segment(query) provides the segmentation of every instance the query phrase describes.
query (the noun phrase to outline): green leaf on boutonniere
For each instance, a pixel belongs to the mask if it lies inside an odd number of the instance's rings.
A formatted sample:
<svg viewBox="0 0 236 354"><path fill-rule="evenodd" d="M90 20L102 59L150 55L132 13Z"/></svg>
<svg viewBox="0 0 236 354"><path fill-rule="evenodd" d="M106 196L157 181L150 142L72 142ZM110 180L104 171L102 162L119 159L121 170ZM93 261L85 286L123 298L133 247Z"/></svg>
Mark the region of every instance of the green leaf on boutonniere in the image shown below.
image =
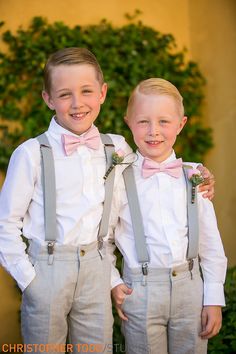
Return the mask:
<svg viewBox="0 0 236 354"><path fill-rule="evenodd" d="M187 170L188 177L192 184L191 199L191 200L192 205L195 201L196 191L196 186L204 182L204 179L201 173L198 169L190 168L192 169Z"/></svg>
<svg viewBox="0 0 236 354"><path fill-rule="evenodd" d="M117 164L121 164L123 162L124 158L124 154L123 150L119 149L117 152L113 152L112 155L112 164L107 171L104 176L105 181L113 169Z"/></svg>

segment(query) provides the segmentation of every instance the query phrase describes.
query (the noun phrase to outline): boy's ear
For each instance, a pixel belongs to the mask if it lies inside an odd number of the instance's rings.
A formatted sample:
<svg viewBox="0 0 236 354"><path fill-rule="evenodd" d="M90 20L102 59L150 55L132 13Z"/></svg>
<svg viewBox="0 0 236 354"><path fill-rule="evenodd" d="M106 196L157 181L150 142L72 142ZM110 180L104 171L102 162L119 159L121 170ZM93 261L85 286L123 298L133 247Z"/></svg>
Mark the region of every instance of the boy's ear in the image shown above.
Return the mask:
<svg viewBox="0 0 236 354"><path fill-rule="evenodd" d="M101 92L100 103L103 104L106 98L107 91L108 87L106 83L103 83L102 87L101 88Z"/></svg>
<svg viewBox="0 0 236 354"><path fill-rule="evenodd" d="M42 97L47 106L52 110L54 110L54 106L51 100L50 96L46 91L42 91Z"/></svg>
<svg viewBox="0 0 236 354"><path fill-rule="evenodd" d="M181 132L187 121L187 116L185 116L181 119L179 127L177 131L177 135Z"/></svg>
<svg viewBox="0 0 236 354"><path fill-rule="evenodd" d="M124 120L125 122L128 126L129 128L129 121L127 116L124 116Z"/></svg>

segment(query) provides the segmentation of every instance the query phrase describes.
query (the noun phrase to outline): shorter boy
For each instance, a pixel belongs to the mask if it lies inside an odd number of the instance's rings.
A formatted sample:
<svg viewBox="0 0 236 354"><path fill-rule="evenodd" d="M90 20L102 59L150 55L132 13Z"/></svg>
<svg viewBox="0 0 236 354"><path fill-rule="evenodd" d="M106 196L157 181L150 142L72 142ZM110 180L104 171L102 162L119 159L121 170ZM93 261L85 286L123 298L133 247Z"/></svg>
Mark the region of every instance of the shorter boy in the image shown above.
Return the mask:
<svg viewBox="0 0 236 354"><path fill-rule="evenodd" d="M186 121L181 95L174 85L163 79L153 78L141 82L134 90L129 100L125 119L133 134L134 140L138 147L137 160L132 164L142 218L136 212L136 220L133 219L131 201L135 199L134 191L130 202L129 186L125 180L128 193L127 197L124 184L120 183L114 195L113 208L112 229L110 235L111 241L115 230L115 242L124 257L123 285L117 271L117 279L114 278L115 271L113 268L113 295L119 315L123 321L122 325L125 337L127 354L144 353L167 354L207 353L207 340L219 332L222 320L221 309L225 304L223 287L227 263L218 229L213 205L198 192L198 201L194 195L187 195L186 188L190 185L182 164L182 159L176 159L173 146ZM190 210L198 205L198 215ZM143 239L139 235L142 228L142 219L144 232ZM145 261L139 259L146 253L147 257ZM195 231L198 226L200 231L191 238ZM119 218L114 217L119 213Z"/></svg>

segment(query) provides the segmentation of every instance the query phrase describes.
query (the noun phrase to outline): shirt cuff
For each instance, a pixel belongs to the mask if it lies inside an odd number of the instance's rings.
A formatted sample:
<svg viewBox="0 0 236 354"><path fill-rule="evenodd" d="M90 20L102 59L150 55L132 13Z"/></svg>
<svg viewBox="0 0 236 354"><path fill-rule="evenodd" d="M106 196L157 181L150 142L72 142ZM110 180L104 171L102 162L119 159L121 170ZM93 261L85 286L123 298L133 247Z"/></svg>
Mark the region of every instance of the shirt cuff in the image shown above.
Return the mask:
<svg viewBox="0 0 236 354"><path fill-rule="evenodd" d="M118 279L117 279L111 283L111 289L112 289L117 286L121 284L124 284L123 280L120 278Z"/></svg>
<svg viewBox="0 0 236 354"><path fill-rule="evenodd" d="M29 285L34 278L36 273L34 268L30 261L23 259L25 260L22 260L16 264L12 265L9 270L8 270L12 277L16 280L18 285L22 292L23 292L25 288Z"/></svg>
<svg viewBox="0 0 236 354"><path fill-rule="evenodd" d="M224 288L222 283L204 283L204 306L225 306L225 299L224 292Z"/></svg>
<svg viewBox="0 0 236 354"><path fill-rule="evenodd" d="M118 285L121 284L123 284L123 281L117 268L113 265L112 264L111 271L111 289L112 289Z"/></svg>

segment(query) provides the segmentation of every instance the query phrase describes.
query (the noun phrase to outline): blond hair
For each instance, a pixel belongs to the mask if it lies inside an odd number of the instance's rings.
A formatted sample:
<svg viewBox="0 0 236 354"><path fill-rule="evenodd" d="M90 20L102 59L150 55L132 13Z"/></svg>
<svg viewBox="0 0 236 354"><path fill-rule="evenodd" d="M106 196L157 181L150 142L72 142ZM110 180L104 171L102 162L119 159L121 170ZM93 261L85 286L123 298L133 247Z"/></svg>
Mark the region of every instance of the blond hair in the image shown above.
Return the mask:
<svg viewBox="0 0 236 354"><path fill-rule="evenodd" d="M177 105L177 108L181 117L183 117L184 113L183 98L177 88L170 82L164 79L158 78L151 78L144 80L139 83L132 92L129 98L127 108L126 116L128 117L131 111L135 101L137 94L140 93L146 95L164 95L172 97L175 101Z"/></svg>
<svg viewBox="0 0 236 354"><path fill-rule="evenodd" d="M51 55L48 59L45 65L44 70L44 89L49 95L50 93L52 84L51 75L52 68L61 65L66 65L87 64L93 66L95 70L100 86L104 83L103 73L99 64L94 54L85 48L73 47L61 49Z"/></svg>

